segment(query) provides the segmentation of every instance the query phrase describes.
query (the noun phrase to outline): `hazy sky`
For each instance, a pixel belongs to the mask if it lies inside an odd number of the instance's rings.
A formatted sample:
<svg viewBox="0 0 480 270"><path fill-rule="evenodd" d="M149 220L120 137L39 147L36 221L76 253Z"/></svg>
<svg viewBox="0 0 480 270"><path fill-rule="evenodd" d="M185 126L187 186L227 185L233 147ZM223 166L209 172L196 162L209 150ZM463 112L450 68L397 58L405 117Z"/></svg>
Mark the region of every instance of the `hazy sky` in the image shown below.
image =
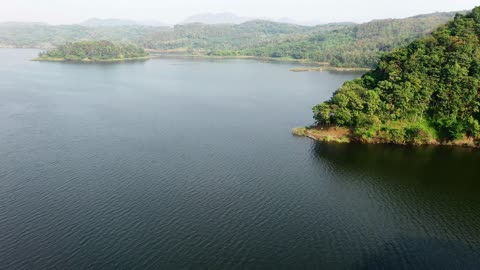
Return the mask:
<svg viewBox="0 0 480 270"><path fill-rule="evenodd" d="M361 22L373 19L406 17L414 15L439 11L452 11L470 9L480 4L480 0L343 0L127 0L0 0L0 21L38 21L56 24L65 23L77 23L91 17L106 18L117 18L139 20L151 20L160 21L171 24L176 23L193 14L211 12L232 12L238 15L248 17L276 18L287 17L300 21L306 21L313 20L322 22L349 21Z"/></svg>

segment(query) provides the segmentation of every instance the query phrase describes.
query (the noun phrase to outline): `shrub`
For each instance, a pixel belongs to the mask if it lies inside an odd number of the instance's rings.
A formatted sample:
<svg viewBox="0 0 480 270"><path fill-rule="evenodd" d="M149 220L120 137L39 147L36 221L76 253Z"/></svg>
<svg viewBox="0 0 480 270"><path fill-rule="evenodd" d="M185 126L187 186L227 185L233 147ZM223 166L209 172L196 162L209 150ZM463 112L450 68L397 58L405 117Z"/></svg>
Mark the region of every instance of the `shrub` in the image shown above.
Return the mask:
<svg viewBox="0 0 480 270"><path fill-rule="evenodd" d="M406 143L405 136L406 138L405 130L404 128L392 127L384 127L381 132L380 139L381 139L388 143L400 144L404 144Z"/></svg>
<svg viewBox="0 0 480 270"><path fill-rule="evenodd" d="M429 131L424 129L424 128L416 126L412 126L414 127L409 127L405 128L405 139L407 143L413 144L417 145L426 144L430 142L434 139Z"/></svg>

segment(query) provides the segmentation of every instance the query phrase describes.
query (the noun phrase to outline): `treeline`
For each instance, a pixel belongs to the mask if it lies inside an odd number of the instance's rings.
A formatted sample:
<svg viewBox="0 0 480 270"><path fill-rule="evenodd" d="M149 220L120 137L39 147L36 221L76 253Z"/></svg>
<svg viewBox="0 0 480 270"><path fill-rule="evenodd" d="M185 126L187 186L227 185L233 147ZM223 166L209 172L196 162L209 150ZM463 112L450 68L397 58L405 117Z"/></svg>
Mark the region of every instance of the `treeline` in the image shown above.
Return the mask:
<svg viewBox="0 0 480 270"><path fill-rule="evenodd" d="M296 59L303 59L318 62L329 62L332 66L343 67L375 67L381 55L394 49L403 46L416 39L427 35L439 26L452 19L456 13L437 13L428 15L403 19L380 20L358 25L344 27L330 31L314 33L298 39L287 39L280 42L272 42L266 45L258 47L253 47L243 51L242 54L267 57L284 57Z"/></svg>
<svg viewBox="0 0 480 270"><path fill-rule="evenodd" d="M454 20L434 31L430 36L416 40L381 57L376 69L366 74L360 79L345 83L333 96L330 100L313 107L314 117L318 124L351 127L355 138L365 141L377 141L401 144L405 143L424 144L435 140L444 141L451 141L469 137L478 140L480 133L480 7L465 15L457 15Z"/></svg>
<svg viewBox="0 0 480 270"><path fill-rule="evenodd" d="M207 53L214 53L224 50L233 53L241 49L250 48L269 41L288 36L294 36L310 32L312 31L313 27L294 25L290 24L259 20L254 20L242 24L220 25L208 25L197 23L174 26L173 31L168 33L162 32L147 37L145 41L145 47L155 49L176 49L183 48L189 50L197 51L201 50ZM324 26L319 26L319 29L331 29L330 27Z"/></svg>
<svg viewBox="0 0 480 270"><path fill-rule="evenodd" d="M129 59L146 57L149 55L143 48L130 44L117 44L107 41L82 41L80 42L69 42L56 48L39 54L39 60L45 60L52 59L74 61L92 61L115 60Z"/></svg>
<svg viewBox="0 0 480 270"><path fill-rule="evenodd" d="M318 62L329 62L332 66L343 67L373 67L378 61L381 54L406 44L415 39L426 35L455 16L455 13L436 13L411 18L394 20L378 20L363 24L343 23L338 23L315 26L303 26L258 20L236 25L211 25L197 24L177 25L173 28L133 25L117 27L90 27L79 25L72 25L52 26L44 24L12 23L0 23L0 46L51 48L71 41L90 40L108 40L114 42L133 43L144 48L162 50L174 50L181 52L220 56L252 56L282 58L313 61Z"/></svg>

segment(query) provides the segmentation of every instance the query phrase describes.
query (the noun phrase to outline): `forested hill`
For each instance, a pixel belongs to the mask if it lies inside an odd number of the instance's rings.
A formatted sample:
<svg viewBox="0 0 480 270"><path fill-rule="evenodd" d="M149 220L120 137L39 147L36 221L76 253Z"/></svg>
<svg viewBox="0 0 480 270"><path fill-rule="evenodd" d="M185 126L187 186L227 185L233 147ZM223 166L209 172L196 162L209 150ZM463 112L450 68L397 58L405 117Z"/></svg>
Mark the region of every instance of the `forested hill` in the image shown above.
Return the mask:
<svg viewBox="0 0 480 270"><path fill-rule="evenodd" d="M155 33L164 32L171 32L172 28L166 27L136 26L137 25L117 26L100 26L92 27L80 25L52 25L36 23L23 23L8 22L4 23L0 23L0 47L30 48L49 49L69 42L86 41L96 41L107 40L112 42L133 43L143 47L144 42L147 37Z"/></svg>
<svg viewBox="0 0 480 270"><path fill-rule="evenodd" d="M479 142L480 136L480 7L465 15L457 15L454 20L434 31L431 35L414 41L407 46L396 49L381 57L377 68L359 79L345 83L330 100L314 107L314 117L320 125L337 125L351 128L353 137L366 142L410 143L421 144L459 140L475 142Z"/></svg>
<svg viewBox="0 0 480 270"><path fill-rule="evenodd" d="M289 57L297 59L307 59L318 62L329 62L332 66L349 67L374 67L379 59L380 55L395 48L406 45L410 42L418 38L429 34L436 28L454 18L456 13L437 13L401 19L377 20L362 24L354 25L350 25L329 31L318 31L294 38L288 37L259 46L249 48L243 51L242 54L261 56Z"/></svg>
<svg viewBox="0 0 480 270"><path fill-rule="evenodd" d="M455 13L435 13L405 19L387 20L378 20L363 24L343 23L338 23L315 26L304 26L259 20L236 24L213 25L197 24L178 25L172 28L137 25L107 26L69 25L52 26L46 24L24 23L0 23L0 47L16 47L51 48L69 42L92 40L106 40L114 42L131 43L148 49L169 50L191 54L201 54L219 56L235 56L242 55L328 62L335 66L372 67L378 60L381 54L408 43L414 39L425 35L454 17Z"/></svg>
<svg viewBox="0 0 480 270"><path fill-rule="evenodd" d="M150 55L144 51L144 49L134 45L128 44L117 44L107 41L80 41L82 42L67 43L59 46L55 49L40 53L38 58L34 60L41 61L86 61L84 62L93 61L123 61L127 60L144 59Z"/></svg>

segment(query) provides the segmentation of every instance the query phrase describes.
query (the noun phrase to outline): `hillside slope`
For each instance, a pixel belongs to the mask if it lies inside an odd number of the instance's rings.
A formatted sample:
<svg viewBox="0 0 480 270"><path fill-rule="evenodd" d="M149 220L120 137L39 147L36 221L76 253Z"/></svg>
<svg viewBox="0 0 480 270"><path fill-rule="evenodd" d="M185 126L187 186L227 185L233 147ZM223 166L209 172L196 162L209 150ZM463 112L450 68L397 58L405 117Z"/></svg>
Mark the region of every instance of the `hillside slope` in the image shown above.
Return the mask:
<svg viewBox="0 0 480 270"><path fill-rule="evenodd" d="M480 7L476 7L471 13L455 16L454 20L436 30L429 36L414 41L381 57L376 69L366 74L362 78L345 83L333 96L330 100L313 107L314 117L319 125L334 125L351 128L353 138L368 142L373 142L426 144L436 142L448 142L459 140L474 142L480 140Z"/></svg>
<svg viewBox="0 0 480 270"><path fill-rule="evenodd" d="M374 67L379 59L380 55L393 49L405 45L418 38L429 34L436 28L454 18L455 12L449 13L436 13L403 19L397 19L377 20L362 24L356 25L349 25L328 31L314 31L307 35L295 37L289 37L278 43L278 40L266 43L261 46L249 48L241 53L243 54L267 57L267 56L286 57L297 59L306 59L318 62L329 62L332 66L355 67Z"/></svg>

